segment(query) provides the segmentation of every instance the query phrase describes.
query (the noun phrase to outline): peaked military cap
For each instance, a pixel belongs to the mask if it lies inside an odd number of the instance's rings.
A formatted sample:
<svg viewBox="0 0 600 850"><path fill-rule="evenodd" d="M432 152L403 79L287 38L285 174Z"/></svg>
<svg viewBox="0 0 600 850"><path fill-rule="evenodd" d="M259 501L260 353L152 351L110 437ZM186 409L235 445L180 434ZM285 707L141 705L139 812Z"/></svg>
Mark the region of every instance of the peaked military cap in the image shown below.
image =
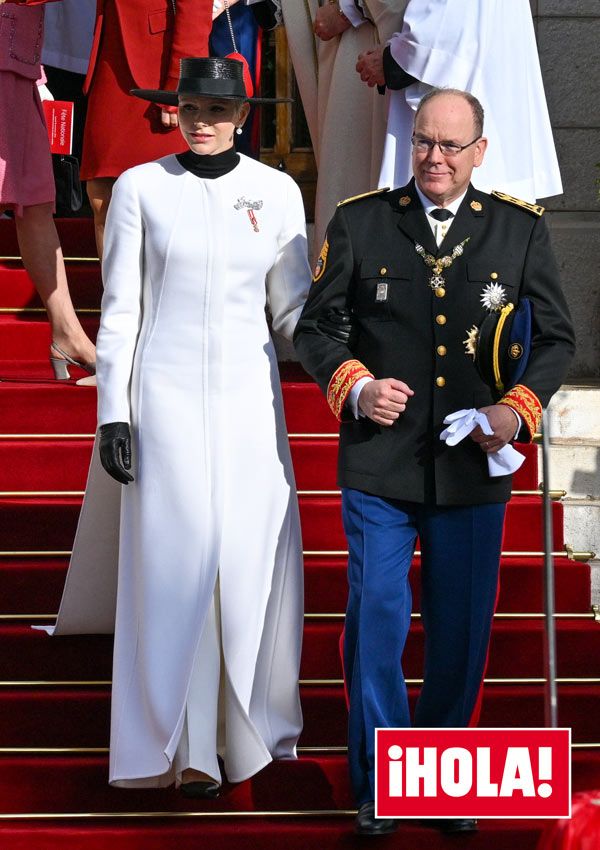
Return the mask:
<svg viewBox="0 0 600 850"><path fill-rule="evenodd" d="M519 383L526 369L531 349L532 317L531 302L526 298L521 298L516 307L511 303L506 304L501 310L490 312L480 325L475 344L475 365L482 379L491 389L494 395L499 398L507 391Z"/></svg>

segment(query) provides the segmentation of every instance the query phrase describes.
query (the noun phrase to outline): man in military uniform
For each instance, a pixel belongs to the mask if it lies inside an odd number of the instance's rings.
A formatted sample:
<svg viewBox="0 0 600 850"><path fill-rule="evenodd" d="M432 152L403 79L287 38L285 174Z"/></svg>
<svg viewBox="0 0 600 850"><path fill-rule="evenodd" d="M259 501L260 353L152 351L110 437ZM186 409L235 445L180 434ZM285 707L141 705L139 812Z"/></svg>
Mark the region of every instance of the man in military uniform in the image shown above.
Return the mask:
<svg viewBox="0 0 600 850"><path fill-rule="evenodd" d="M458 727L475 723L497 591L505 503L510 499L511 476L490 477L487 458L516 437L530 441L539 424L542 410L563 379L574 349L573 332L541 208L503 195L478 193L470 183L471 174L484 158L483 111L478 101L466 92L437 89L423 99L416 114L413 141L413 180L405 187L343 202L332 219L315 271L315 280L294 337L299 358L326 394L332 410L340 420L339 483L342 488L343 520L349 548L349 595L345 629L345 674L349 697L349 759L351 778L358 805L357 832L371 835L394 831L398 822L374 818L374 728L411 725L406 688L400 661L410 623L411 599L408 576L417 534L421 548L422 618L427 640L424 682L414 714L415 726ZM532 308L531 353L520 383L501 393L484 383L473 365L474 328L491 312L527 296ZM475 407L486 414L493 433L486 436L478 426L468 438L452 448L439 438L446 415ZM447 832L476 829L474 820L438 822ZM352 332L348 337L343 320L351 315Z"/></svg>

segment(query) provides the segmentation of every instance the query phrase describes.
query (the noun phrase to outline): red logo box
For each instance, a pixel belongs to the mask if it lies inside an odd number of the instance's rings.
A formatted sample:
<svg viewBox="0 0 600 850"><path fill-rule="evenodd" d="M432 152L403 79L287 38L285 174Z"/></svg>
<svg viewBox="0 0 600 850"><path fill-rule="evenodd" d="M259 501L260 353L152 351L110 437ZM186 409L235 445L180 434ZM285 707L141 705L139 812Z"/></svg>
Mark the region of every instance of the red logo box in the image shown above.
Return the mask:
<svg viewBox="0 0 600 850"><path fill-rule="evenodd" d="M571 730L539 728L522 729L462 728L403 728L385 729L377 728L376 732L375 809L377 817L411 818L569 818L571 814Z"/></svg>
<svg viewBox="0 0 600 850"><path fill-rule="evenodd" d="M73 112L74 104L71 102L51 100L44 100L42 104L47 126L51 152L57 154L71 154L72 146L73 124Z"/></svg>

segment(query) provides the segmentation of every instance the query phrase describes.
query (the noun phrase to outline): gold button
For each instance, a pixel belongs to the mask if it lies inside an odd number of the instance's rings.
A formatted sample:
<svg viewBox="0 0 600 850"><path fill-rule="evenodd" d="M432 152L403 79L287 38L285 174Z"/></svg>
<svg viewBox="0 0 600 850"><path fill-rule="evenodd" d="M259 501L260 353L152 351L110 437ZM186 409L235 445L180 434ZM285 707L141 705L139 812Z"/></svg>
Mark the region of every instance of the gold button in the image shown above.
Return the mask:
<svg viewBox="0 0 600 850"><path fill-rule="evenodd" d="M436 380L436 385L441 388L445 386L446 382L445 378L440 376Z"/></svg>
<svg viewBox="0 0 600 850"><path fill-rule="evenodd" d="M441 325L445 324L447 320L444 314L438 314L435 319L437 323L437 324Z"/></svg>
<svg viewBox="0 0 600 850"><path fill-rule="evenodd" d="M441 298L445 297L445 289L442 287L438 287L435 289L435 293L436 297Z"/></svg>
<svg viewBox="0 0 600 850"><path fill-rule="evenodd" d="M498 273L496 272L492 272L490 276L492 280L497 280L498 278Z"/></svg>
<svg viewBox="0 0 600 850"><path fill-rule="evenodd" d="M441 345L437 347L437 354L440 356L445 356L447 352L447 350L445 346Z"/></svg>
<svg viewBox="0 0 600 850"><path fill-rule="evenodd" d="M387 269L386 267L382 267L380 270L380 275L386 275L387 273Z"/></svg>

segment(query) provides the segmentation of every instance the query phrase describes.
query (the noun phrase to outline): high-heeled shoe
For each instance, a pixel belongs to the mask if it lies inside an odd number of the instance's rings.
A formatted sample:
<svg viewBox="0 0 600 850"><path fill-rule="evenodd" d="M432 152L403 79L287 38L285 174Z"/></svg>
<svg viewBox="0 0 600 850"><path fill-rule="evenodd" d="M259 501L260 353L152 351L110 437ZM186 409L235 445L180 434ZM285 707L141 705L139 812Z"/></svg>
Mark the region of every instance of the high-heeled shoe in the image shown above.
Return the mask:
<svg viewBox="0 0 600 850"><path fill-rule="evenodd" d="M54 342L50 344L50 363L53 369L56 380L70 380L70 374L68 368L69 364L79 368L91 375L95 375L96 369L95 364L86 364L73 358L69 355ZM60 357L53 356L53 352L59 354Z"/></svg>

